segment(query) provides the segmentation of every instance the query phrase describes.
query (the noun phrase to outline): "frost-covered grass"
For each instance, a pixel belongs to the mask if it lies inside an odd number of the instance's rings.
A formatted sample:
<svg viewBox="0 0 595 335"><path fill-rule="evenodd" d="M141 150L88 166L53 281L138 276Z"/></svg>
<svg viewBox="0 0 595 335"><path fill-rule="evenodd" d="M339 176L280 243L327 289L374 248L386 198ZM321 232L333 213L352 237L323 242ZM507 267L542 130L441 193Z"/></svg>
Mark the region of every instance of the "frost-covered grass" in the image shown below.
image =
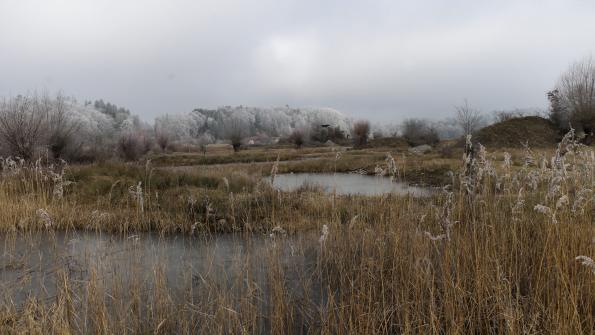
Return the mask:
<svg viewBox="0 0 595 335"><path fill-rule="evenodd" d="M205 232L243 232L247 242L254 236L270 238L269 252L261 257L244 257L234 262L242 276L231 278L232 290L202 273L184 287L185 296L172 293L158 267L147 281L155 285L133 282L114 293L101 290L107 279L90 269L84 280L75 279L67 266L49 275L57 277L57 295L49 300L31 299L20 307L5 299L0 307L0 328L4 332L23 333L44 331L67 333L260 333L431 333L546 333L569 334L592 333L595 328L595 277L592 264L595 253L594 199L595 181L595 155L591 148L577 146L570 135L556 148L489 152L489 148L476 147L473 156L442 158L438 152L420 156L393 150L388 157L384 148L338 152L311 152L322 158L314 160L268 160L261 164L234 163L173 168L117 163L63 167L27 166L5 161L0 186L0 229L9 237L37 232L47 234L66 229L116 232L125 236L142 231L199 235ZM349 171L363 169L366 173L393 174L408 180L416 171L449 170L444 190L427 199L389 195L374 197L328 195L308 186L292 193L279 193L260 181L262 176L290 171ZM296 277L282 255L303 255L308 272ZM282 241L300 235L309 243L296 243L284 250ZM248 270L267 263L265 274ZM127 273L113 273L108 277L117 281ZM305 294L295 298L296 284ZM16 263L7 263L5 269L17 267ZM11 290L6 290L3 297L11 297ZM265 287L255 284L265 279Z"/></svg>

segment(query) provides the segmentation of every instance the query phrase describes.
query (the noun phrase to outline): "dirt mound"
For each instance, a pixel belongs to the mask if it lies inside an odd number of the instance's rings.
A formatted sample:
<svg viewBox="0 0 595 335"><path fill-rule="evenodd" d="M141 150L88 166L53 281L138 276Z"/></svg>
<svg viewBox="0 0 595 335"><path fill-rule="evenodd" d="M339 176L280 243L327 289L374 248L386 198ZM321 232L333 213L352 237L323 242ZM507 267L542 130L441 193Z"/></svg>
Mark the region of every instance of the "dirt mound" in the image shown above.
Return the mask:
<svg viewBox="0 0 595 335"><path fill-rule="evenodd" d="M528 142L530 147L550 147L556 145L560 139L559 132L552 122L544 118L536 116L526 116L528 117L515 118L491 125L480 130L473 136L473 141L478 142L489 148L510 147L521 147L523 143Z"/></svg>

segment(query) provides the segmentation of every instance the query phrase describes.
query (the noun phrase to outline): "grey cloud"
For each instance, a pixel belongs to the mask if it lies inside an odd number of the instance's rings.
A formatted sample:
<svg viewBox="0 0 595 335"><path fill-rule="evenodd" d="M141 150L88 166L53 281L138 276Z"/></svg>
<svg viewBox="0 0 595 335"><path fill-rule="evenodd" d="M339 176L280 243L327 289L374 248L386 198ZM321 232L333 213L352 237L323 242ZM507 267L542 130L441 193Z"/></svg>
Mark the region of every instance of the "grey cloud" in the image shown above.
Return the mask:
<svg viewBox="0 0 595 335"><path fill-rule="evenodd" d="M197 107L212 107L224 105L281 106L311 106L336 108L354 116L376 120L399 120L409 116L443 117L452 113L452 106L467 98L476 106L485 110L521 107L540 107L546 104L545 93L570 62L593 52L595 44L592 34L595 30L595 5L587 1L427 1L422 4L411 1L243 1L237 0L209 1L147 1L3 0L0 4L0 95L16 94L34 89L62 90L81 99L103 98L126 107L148 119L164 113L182 113Z"/></svg>

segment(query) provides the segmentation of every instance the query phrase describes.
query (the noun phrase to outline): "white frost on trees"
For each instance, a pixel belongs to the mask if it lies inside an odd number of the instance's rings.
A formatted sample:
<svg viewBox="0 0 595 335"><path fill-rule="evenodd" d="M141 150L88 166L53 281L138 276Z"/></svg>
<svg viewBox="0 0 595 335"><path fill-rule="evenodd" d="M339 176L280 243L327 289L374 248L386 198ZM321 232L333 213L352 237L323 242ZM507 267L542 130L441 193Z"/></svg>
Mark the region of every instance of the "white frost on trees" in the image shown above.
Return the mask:
<svg viewBox="0 0 595 335"><path fill-rule="evenodd" d="M294 108L284 107L266 108L246 107L242 106L232 107L227 106L212 110L206 109L197 109L189 113L162 116L155 119L155 130L166 133L174 140L183 141L208 137L213 140L228 140L231 126L242 129L242 137L264 135L271 137L288 137L295 129L309 129L314 125L316 126L326 124L348 131L351 126L351 120L339 111L328 108Z"/></svg>

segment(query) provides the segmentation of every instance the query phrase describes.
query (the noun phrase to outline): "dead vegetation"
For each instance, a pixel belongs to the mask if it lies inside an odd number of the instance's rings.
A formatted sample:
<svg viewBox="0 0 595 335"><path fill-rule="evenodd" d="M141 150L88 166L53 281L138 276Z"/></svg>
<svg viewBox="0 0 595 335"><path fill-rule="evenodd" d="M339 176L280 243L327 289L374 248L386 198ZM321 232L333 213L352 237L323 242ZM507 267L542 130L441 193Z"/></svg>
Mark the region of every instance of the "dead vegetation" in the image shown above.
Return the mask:
<svg viewBox="0 0 595 335"><path fill-rule="evenodd" d="M595 255L593 219L593 194L595 182L595 156L592 150L577 143L571 132L554 149L542 150L527 147L509 152L491 152L479 145L461 160L431 156L414 158L395 152L389 155L371 150L317 153L334 156L329 159L288 162L274 159L260 166L201 165L190 173L173 173L147 165L122 164L81 166L31 164L11 159L3 159L0 183L0 228L7 240L62 231L114 232L135 247L139 232L156 231L164 235L177 234L207 236L219 232L242 232L246 244L256 236L269 240L265 254L240 257L227 265L228 280L226 286L209 272L185 273L174 290L164 274L167 263L157 263L148 277L136 276L133 268L105 276L101 268L86 267L84 277L76 277L66 262L46 277L53 278L55 295L45 300L35 296L16 304L13 290L4 290L0 313L0 327L4 333L35 333L43 330L56 333L305 333L546 333L591 333L595 327L595 296L592 260ZM278 192L262 181L260 176L326 165L327 171L350 165L355 169L359 163L371 163L371 171L393 171L398 178L409 179L414 166L452 166L445 189L428 199L387 194L377 197L328 195L312 187L289 193ZM306 270L296 275L295 264L282 261L287 254L298 255ZM4 269L18 269L18 261L3 255ZM264 274L249 270L266 263ZM14 255L9 243L5 243L5 255ZM131 277L145 280L122 280Z"/></svg>

